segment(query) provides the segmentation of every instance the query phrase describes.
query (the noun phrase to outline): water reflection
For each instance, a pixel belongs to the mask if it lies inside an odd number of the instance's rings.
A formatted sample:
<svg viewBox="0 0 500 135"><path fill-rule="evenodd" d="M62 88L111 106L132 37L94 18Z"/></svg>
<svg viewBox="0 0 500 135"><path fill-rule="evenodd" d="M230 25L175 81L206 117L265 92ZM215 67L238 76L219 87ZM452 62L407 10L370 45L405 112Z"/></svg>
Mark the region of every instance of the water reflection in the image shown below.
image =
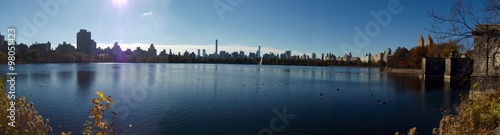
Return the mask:
<svg viewBox="0 0 500 135"><path fill-rule="evenodd" d="M95 67L91 65L84 65L86 66L80 65L82 66L76 66L78 67L77 76L77 82L78 90L83 91L81 90L85 91L89 90L89 88L93 83L95 79Z"/></svg>
<svg viewBox="0 0 500 135"><path fill-rule="evenodd" d="M56 74L58 74L58 79L62 82L66 82L73 78L73 72L67 71L60 71Z"/></svg>
<svg viewBox="0 0 500 135"><path fill-rule="evenodd" d="M271 109L286 106L292 114L298 115L282 133L311 134L329 134L333 131L338 134L361 134L366 131L381 134L387 134L409 129L409 126L418 126L421 133L428 133L437 125L441 116L440 108L447 110L459 100L458 93L464 91L441 79L432 79L422 80L415 76L404 76L384 73L374 68L328 67L249 65L209 64L80 64L75 65L56 64L51 66L41 65L20 65L20 75L24 74L34 82L21 84L28 88L25 93L37 95L35 100L42 113L58 124L78 123L74 125L67 124L67 129L55 129L76 132L82 130L81 121L85 121L91 99L95 96L94 91L101 90L114 97L119 114L121 127L127 127L123 130L131 134L224 134L253 133L264 127L268 127L270 118L275 116ZM59 91L76 95L61 97ZM29 85L43 85L48 83L52 85L33 88ZM325 94L322 99L318 99L319 93ZM388 102L382 106L377 100ZM64 118L64 122L55 118ZM76 97L82 100L71 100ZM75 114L81 114L77 119ZM73 83L66 87L66 83ZM56 114L51 112L65 112ZM131 129L128 124L134 125ZM44 92L51 90L56 92Z"/></svg>
<svg viewBox="0 0 500 135"><path fill-rule="evenodd" d="M29 78L32 83L42 86L40 85L47 85L50 81L51 76L50 78L50 76L51 74L47 72L38 72L37 71L29 73Z"/></svg>
<svg viewBox="0 0 500 135"><path fill-rule="evenodd" d="M114 88L117 88L118 84L119 86L121 82L120 78L121 80L121 73L123 72L121 66L121 64L113 64L112 67L112 76L113 76L112 80L112 84Z"/></svg>
<svg viewBox="0 0 500 135"><path fill-rule="evenodd" d="M451 82L446 80L442 77L433 77L421 78L417 76L412 75L392 74L387 74L389 81L395 82L390 84L392 84L393 90L397 93L395 94L401 95L405 94L409 92L414 93L418 93L420 100L420 104L422 108L426 108L429 103L443 103L438 105L442 107L440 108L434 106L432 109L437 110L447 110L449 111L453 109L452 107L456 101L460 101L459 97L456 96L456 92L453 90L462 90L467 89L471 86L466 81L462 82ZM428 97L428 95L433 93L437 93L432 95L435 97Z"/></svg>

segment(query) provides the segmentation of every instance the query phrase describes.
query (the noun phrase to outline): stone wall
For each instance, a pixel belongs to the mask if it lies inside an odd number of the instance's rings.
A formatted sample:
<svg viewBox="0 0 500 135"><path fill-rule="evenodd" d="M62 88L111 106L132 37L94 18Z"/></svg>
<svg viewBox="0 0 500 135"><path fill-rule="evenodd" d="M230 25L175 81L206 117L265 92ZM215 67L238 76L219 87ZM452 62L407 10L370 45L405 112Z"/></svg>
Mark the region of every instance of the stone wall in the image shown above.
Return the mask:
<svg viewBox="0 0 500 135"><path fill-rule="evenodd" d="M473 61L471 59L465 58L447 58L449 59L445 59L445 72L444 75L446 76L444 77L449 79L454 78L460 79L462 78L466 78L472 75L473 69L471 65L473 65Z"/></svg>
<svg viewBox="0 0 500 135"><path fill-rule="evenodd" d="M474 70L472 76L500 76L500 25L476 25L474 33L474 57L472 58L474 61Z"/></svg>
<svg viewBox="0 0 500 135"><path fill-rule="evenodd" d="M424 74L426 76L443 76L445 71L445 59L441 58L422 58L422 74Z"/></svg>

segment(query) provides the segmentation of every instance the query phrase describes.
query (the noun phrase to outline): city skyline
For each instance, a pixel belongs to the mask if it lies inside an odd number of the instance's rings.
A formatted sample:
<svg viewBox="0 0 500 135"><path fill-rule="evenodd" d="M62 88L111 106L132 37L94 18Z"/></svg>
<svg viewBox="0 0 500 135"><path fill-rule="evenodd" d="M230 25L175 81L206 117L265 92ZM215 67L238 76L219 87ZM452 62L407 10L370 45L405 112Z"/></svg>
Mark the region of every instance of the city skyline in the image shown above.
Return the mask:
<svg viewBox="0 0 500 135"><path fill-rule="evenodd" d="M75 30L84 29L91 31L98 47L104 48L113 46L114 42L118 42L124 50L138 47L145 48L154 43L158 50L171 49L175 52L195 52L199 49L206 49L207 53L213 52L214 39L220 39L219 48L228 52L238 51L254 52L258 46L262 46L262 55L271 52L278 54L288 50L292 51L292 55L333 53L338 56L351 52L356 56L361 56L370 52L381 52L388 48L406 47L410 48L416 45L416 37L421 34L427 35L425 28L431 27L432 21L427 15L427 11L432 10L443 14L448 13L449 8L455 1L422 1L400 0L356 2L348 1L303 1L299 0L285 1L248 1L243 0L230 3L224 0L190 1L164 0L166 1L152 0L139 1L129 0L90 1L56 0L34 2L28 1L5 2L9 5L0 12L7 12L21 7L25 10L1 16L7 20L0 24L0 33L5 35L7 27L14 26L19 30L18 42L30 45L36 42L69 43L76 46ZM377 22L380 29L375 33L364 33L369 35L367 44L358 45L353 39L357 38L359 33L356 28L362 32L366 30L364 26L370 26ZM390 12L389 18L384 18L384 11L392 11L388 9L394 9L398 12ZM36 31L31 32L26 30L31 24ZM94 7L102 10L88 10L88 7ZM473 7L482 6L479 2ZM220 12L231 9L231 11Z"/></svg>

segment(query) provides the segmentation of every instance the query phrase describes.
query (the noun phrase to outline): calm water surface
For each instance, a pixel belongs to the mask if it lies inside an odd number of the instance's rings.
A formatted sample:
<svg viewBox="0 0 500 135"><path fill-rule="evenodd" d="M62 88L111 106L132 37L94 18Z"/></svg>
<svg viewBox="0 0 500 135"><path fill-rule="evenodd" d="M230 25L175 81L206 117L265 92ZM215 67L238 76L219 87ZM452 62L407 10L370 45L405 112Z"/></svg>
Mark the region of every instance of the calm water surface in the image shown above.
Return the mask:
<svg viewBox="0 0 500 135"><path fill-rule="evenodd" d="M387 74L376 68L288 66L209 64L24 64L17 66L17 96L30 96L40 114L49 119L56 134L62 131L70 131L78 135L83 129L83 123L88 119L88 113L92 106L91 100L97 97L95 91L102 91L116 100L116 105L110 110L118 113L118 128L125 134L257 134L261 131L273 131L269 123L275 123L274 134L393 134L397 131L406 131L415 125L420 133L427 134L431 132L433 127L437 127L442 114L441 110L447 110L460 102L459 94L468 92L463 88L449 86L441 80L432 80L422 81L416 77ZM286 107L288 125L275 114L283 114ZM3 75L7 69L2 66Z"/></svg>

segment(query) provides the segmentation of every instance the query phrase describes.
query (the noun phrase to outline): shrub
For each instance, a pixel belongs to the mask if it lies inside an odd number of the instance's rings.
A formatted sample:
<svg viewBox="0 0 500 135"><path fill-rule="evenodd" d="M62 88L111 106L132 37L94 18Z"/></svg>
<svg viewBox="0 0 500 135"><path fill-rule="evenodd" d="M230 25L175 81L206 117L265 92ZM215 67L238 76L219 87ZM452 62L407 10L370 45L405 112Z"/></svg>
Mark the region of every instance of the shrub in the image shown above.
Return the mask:
<svg viewBox="0 0 500 135"><path fill-rule="evenodd" d="M49 119L44 119L36 110L33 103L22 96L21 98L15 98L15 127L8 126L10 119L4 116L9 116L10 111L0 111L0 130L0 134L11 135L15 135L34 134L41 135L52 134L52 128L49 124ZM113 101L110 96L105 97L103 92L96 92L99 96L99 98L95 98L91 101L95 106L89 111L90 117L94 119L95 124L92 125L92 122L87 121L84 125L84 130L83 134L88 135L94 134L99 135L105 135L112 134L116 131L114 121L116 118L116 113L112 112L112 118L113 122L109 125L107 121L103 120L103 115L106 109L110 108L113 104ZM10 100L4 90L4 85L0 80L0 90L5 93L0 93L0 110L7 110L10 106ZM67 135L71 134L71 132L62 132L61 135Z"/></svg>
<svg viewBox="0 0 500 135"><path fill-rule="evenodd" d="M33 102L27 100L23 97L14 99L15 103L14 108L15 106L15 127L8 126L8 122L10 122L10 118L5 117L10 115L10 111L6 111L10 106L10 100L7 95L4 91L4 85L0 80L0 89L4 92L0 94L0 111L0 122L0 134L10 135L27 134L36 134L40 135L51 134L53 128L48 124L50 119L44 119L36 110Z"/></svg>
<svg viewBox="0 0 500 135"><path fill-rule="evenodd" d="M94 106L89 112L90 116L89 117L94 119L95 124L93 125L92 126L92 122L87 121L84 125L84 135L89 135L93 134L94 129L97 130L96 135L106 135L114 133L116 129L114 125L115 125L114 121L116 118L116 113L112 112L112 118L113 122L109 124L108 123L107 121L103 120L103 115L105 111L113 105L113 101L111 97L112 96L104 96L104 93L99 91L95 93L100 96L98 97L100 98L93 98L92 102Z"/></svg>
<svg viewBox="0 0 500 135"><path fill-rule="evenodd" d="M443 117L438 128L434 128L433 134L443 135L470 134L494 134L494 129L499 126L500 118L500 91L496 91L484 93L485 95L480 98L468 99L464 98L460 106L456 108L457 115L448 115Z"/></svg>

